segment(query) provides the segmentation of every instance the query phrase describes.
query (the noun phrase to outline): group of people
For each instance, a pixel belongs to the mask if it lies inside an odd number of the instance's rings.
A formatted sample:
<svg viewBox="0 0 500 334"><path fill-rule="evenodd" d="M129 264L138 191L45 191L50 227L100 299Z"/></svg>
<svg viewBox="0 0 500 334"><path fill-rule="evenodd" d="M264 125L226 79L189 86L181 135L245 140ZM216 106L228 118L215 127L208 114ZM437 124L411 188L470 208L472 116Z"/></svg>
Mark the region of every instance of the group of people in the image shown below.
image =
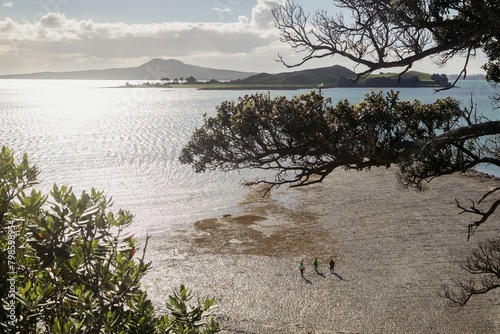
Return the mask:
<svg viewBox="0 0 500 334"><path fill-rule="evenodd" d="M304 260L302 260L299 266L300 272L301 272L301 276L304 276L305 267L304 262ZM334 273L335 261L332 259L331 258L329 265L330 272L333 274ZM314 267L316 272L318 272L319 262L318 258L316 257L313 261L312 263Z"/></svg>

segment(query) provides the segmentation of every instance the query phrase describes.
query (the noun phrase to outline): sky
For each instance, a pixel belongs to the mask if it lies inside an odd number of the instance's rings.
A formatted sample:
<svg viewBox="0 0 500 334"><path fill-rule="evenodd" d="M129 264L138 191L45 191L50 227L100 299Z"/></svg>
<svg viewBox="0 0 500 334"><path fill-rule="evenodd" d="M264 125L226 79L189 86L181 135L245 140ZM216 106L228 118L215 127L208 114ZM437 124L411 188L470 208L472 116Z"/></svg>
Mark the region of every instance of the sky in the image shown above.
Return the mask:
<svg viewBox="0 0 500 334"><path fill-rule="evenodd" d="M49 71L58 72L66 71L138 66L154 58L176 59L185 63L205 67L253 72L279 73L290 70L276 60L279 53L292 64L300 61L301 55L290 49L287 44L280 42L271 11L281 0L60 0L0 0L0 75ZM446 67L440 68L428 61L416 64L413 68L427 72L452 74L459 73L463 66L463 60L453 59ZM332 1L318 0L295 0L308 12L312 13L317 9L326 9L331 15L338 11ZM354 70L353 64L339 58L325 58L307 63L296 70L340 64ZM469 62L468 73L483 73L480 67L484 62L484 57Z"/></svg>

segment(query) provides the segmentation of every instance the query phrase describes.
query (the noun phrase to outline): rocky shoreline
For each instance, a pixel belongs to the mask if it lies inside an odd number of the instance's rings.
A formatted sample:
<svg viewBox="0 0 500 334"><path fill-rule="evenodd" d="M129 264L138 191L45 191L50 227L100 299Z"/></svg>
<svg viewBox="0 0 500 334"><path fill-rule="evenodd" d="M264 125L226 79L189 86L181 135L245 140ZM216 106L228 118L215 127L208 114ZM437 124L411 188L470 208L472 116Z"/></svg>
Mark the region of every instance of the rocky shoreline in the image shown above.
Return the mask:
<svg viewBox="0 0 500 334"><path fill-rule="evenodd" d="M196 222L187 228L151 237L146 258L154 263L143 283L154 302L162 309L165 301L174 288L184 283L201 296L216 296L218 306L215 313L223 328L224 333L500 333L500 307L497 291L473 299L461 312L447 305L446 301L438 295L444 284L450 284L452 279L465 276L458 264L478 242L498 235L497 216L477 231L471 241L467 242L467 226L475 217L459 214L455 199L465 204L470 199L479 200L483 192L499 186L499 179L478 173L446 176L433 180L423 192L400 189L395 177L395 169L375 169L366 172L336 171L321 184L306 187L273 191L272 196L264 197L255 189L240 203L244 210L240 215L209 218ZM319 272L315 273L311 263L315 256L320 260ZM330 273L327 264L332 257L336 263L335 274ZM301 278L298 266L302 259L306 265L305 277Z"/></svg>

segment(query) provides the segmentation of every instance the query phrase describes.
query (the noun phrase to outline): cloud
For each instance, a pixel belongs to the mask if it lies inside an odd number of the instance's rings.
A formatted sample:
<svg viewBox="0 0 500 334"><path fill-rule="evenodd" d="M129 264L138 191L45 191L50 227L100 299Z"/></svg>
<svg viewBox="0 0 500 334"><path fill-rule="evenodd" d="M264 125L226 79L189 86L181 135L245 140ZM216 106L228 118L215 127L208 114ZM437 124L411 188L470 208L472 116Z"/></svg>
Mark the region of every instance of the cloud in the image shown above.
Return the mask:
<svg viewBox="0 0 500 334"><path fill-rule="evenodd" d="M3 3L3 7L12 8L14 4L11 0L10 2L5 2Z"/></svg>
<svg viewBox="0 0 500 334"><path fill-rule="evenodd" d="M46 28L59 28L64 27L64 26L66 22L66 18L64 14L56 13L48 13L48 14L44 16L41 18L39 23L41 27Z"/></svg>
<svg viewBox="0 0 500 334"><path fill-rule="evenodd" d="M13 29L14 31L14 27L16 24L12 19L8 18L6 20L2 21L0 21L0 34L4 33L9 34Z"/></svg>
<svg viewBox="0 0 500 334"><path fill-rule="evenodd" d="M270 29L274 27L274 18L272 14L272 9L281 3L275 0L258 0L256 6L252 10L252 18L251 23L254 28L263 30Z"/></svg>
<svg viewBox="0 0 500 334"><path fill-rule="evenodd" d="M236 22L227 23L217 22L171 22L140 24L130 24L121 22L109 23L96 22L92 19L80 20L68 17L62 13L48 13L35 22L17 22L7 17L0 23L0 59L2 66L0 74L34 71L28 66L35 66L37 70L68 70L67 67L89 65L93 63L99 68L115 63L117 59L134 60L158 57L186 58L209 54L214 58L227 59L233 56L250 55L256 52L262 54L267 47L271 53L276 54L275 43L279 40L274 27L271 9L279 2L271 0L258 0L250 18L241 15ZM232 9L219 8L214 10L228 11ZM274 64L274 57L267 60Z"/></svg>
<svg viewBox="0 0 500 334"><path fill-rule="evenodd" d="M216 8L212 8L212 10L217 12L224 13L231 13L232 11L232 9L230 8L226 8L214 7Z"/></svg>
<svg viewBox="0 0 500 334"><path fill-rule="evenodd" d="M44 42L72 40L76 37L81 40L96 39L121 40L125 43L129 40L135 40L141 38L154 40L163 39L167 41L175 41L185 44L184 39L204 39L213 41L215 45L221 45L220 41L221 35L228 35L228 43L235 42L241 47L246 48L255 44L262 44L265 38L260 35L271 26L270 22L266 22L261 10L252 16L252 20L242 19L234 23L191 23L185 22L138 24L114 23L97 23L92 20L79 20L68 18L63 13L49 13L40 18L39 22L22 24L7 18L0 22L0 38L9 39ZM241 40L237 42L240 35Z"/></svg>

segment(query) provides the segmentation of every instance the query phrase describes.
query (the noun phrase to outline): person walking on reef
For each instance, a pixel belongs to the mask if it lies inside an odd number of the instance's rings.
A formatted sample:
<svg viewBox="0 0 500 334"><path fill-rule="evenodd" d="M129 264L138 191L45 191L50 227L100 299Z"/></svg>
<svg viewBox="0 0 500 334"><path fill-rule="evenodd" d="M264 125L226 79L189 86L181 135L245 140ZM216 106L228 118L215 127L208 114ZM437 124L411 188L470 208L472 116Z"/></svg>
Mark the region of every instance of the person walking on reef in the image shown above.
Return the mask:
<svg viewBox="0 0 500 334"><path fill-rule="evenodd" d="M305 268L303 261L304 260L302 260L299 266L299 267L301 274L302 278L304 276L304 272Z"/></svg>
<svg viewBox="0 0 500 334"><path fill-rule="evenodd" d="M313 262L313 266L314 266L316 272L318 271L319 261L317 257L316 257Z"/></svg>
<svg viewBox="0 0 500 334"><path fill-rule="evenodd" d="M331 258L330 265L330 272L333 274L334 273L335 261L332 259Z"/></svg>

